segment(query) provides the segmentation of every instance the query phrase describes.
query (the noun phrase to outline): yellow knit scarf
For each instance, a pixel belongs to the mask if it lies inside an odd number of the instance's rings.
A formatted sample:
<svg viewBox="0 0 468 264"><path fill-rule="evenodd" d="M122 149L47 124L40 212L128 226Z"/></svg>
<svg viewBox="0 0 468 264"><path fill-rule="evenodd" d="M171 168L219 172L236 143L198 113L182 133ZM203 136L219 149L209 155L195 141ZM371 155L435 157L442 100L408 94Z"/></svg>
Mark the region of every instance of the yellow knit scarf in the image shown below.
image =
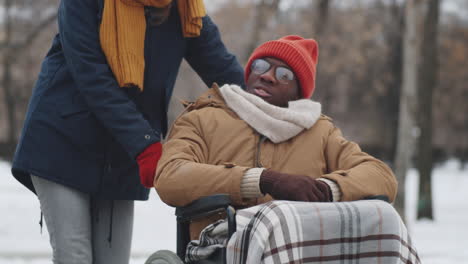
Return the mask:
<svg viewBox="0 0 468 264"><path fill-rule="evenodd" d="M144 55L144 44L146 28L146 21L144 11L144 6L165 7L173 1L171 0L105 0L103 15L100 28L100 40L102 48L109 64L118 82L120 87L125 87L136 86L143 91L144 70L145 66ZM199 37L202 26L202 18L206 15L203 0L178 0L178 10L180 15L183 33L184 37Z"/></svg>

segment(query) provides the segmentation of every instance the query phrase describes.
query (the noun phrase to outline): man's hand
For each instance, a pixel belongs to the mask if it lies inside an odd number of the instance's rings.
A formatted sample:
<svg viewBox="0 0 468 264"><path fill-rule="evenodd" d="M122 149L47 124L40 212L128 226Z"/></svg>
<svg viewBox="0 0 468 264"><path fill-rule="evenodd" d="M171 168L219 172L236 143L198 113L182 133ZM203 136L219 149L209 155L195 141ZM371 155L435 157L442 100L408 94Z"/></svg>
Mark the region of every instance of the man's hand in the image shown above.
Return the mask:
<svg viewBox="0 0 468 264"><path fill-rule="evenodd" d="M156 170L158 162L162 154L162 145L159 141L149 146L141 153L137 157L137 162L139 166L139 170L140 180L143 185L148 188L152 188Z"/></svg>
<svg viewBox="0 0 468 264"><path fill-rule="evenodd" d="M303 201L310 202L332 202L332 194L329 186L324 182L316 180L311 177L302 175L287 174L269 170L264 170L261 175L260 180L260 188L263 194L269 194L274 198L278 200Z"/></svg>

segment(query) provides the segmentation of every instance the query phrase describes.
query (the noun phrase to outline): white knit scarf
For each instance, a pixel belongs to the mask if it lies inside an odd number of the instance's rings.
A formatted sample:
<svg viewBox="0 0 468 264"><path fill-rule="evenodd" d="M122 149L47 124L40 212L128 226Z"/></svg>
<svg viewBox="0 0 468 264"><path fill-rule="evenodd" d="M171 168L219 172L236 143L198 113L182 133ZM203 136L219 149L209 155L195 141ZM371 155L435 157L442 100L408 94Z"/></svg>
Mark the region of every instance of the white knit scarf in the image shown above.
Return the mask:
<svg viewBox="0 0 468 264"><path fill-rule="evenodd" d="M236 114L258 132L268 138L275 143L279 143L287 140L297 135L305 129L311 128L319 118L321 113L321 104L307 99L302 99L294 101L290 101L287 108L275 106L268 103L258 96L248 93L238 86L234 85L225 85L219 89L229 108L233 110Z"/></svg>

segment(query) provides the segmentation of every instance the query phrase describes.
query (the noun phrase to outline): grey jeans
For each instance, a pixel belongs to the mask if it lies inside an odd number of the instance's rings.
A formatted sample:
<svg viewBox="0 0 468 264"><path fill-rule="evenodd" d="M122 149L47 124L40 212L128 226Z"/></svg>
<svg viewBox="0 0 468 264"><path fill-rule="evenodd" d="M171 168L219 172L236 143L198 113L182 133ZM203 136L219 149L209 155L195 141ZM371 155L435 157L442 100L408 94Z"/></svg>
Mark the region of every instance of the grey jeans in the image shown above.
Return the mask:
<svg viewBox="0 0 468 264"><path fill-rule="evenodd" d="M125 200L103 200L94 198L87 194L65 186L33 175L32 180L37 193L50 237L50 242L53 252L53 264L129 264L133 224L134 202Z"/></svg>

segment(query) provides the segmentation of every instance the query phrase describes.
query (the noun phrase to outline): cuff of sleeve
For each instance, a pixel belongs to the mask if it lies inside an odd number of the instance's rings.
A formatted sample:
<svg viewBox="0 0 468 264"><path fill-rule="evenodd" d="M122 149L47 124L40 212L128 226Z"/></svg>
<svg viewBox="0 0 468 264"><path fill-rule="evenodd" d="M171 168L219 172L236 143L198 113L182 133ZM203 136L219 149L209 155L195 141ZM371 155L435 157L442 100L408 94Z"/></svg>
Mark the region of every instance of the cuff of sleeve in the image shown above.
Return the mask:
<svg viewBox="0 0 468 264"><path fill-rule="evenodd" d="M331 189L333 202L337 202L341 200L342 193L339 187L335 182L325 178L320 178L316 179L325 182L330 188Z"/></svg>
<svg viewBox="0 0 468 264"><path fill-rule="evenodd" d="M264 169L265 168L252 168L248 170L247 170L243 176L241 183L241 194L242 198L247 198L249 199L254 198L258 198L263 196L262 192L260 190L260 177Z"/></svg>
<svg viewBox="0 0 468 264"><path fill-rule="evenodd" d="M155 130L151 129L143 133L136 137L132 140L128 142L123 146L130 146L127 150L131 157L135 159L137 159L138 155L140 154L147 148L151 145L157 142L160 142L160 137L156 132Z"/></svg>

